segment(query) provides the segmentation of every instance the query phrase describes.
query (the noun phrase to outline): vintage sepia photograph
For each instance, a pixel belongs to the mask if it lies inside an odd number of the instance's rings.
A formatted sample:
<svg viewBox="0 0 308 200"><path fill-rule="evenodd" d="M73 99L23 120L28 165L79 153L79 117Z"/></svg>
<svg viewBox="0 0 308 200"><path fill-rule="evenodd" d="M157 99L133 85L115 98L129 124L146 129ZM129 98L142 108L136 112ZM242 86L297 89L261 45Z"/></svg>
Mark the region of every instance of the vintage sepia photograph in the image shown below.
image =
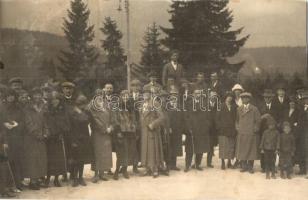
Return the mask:
<svg viewBox="0 0 308 200"><path fill-rule="evenodd" d="M308 0L0 0L0 199L15 199L130 200L308 200L308 39Z"/></svg>

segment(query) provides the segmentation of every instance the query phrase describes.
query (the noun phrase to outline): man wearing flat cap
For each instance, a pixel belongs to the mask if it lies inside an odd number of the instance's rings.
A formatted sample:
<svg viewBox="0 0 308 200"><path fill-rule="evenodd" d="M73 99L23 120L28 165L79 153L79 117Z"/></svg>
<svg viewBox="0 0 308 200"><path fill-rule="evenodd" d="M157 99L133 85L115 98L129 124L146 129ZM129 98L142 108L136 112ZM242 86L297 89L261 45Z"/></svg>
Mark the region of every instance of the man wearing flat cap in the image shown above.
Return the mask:
<svg viewBox="0 0 308 200"><path fill-rule="evenodd" d="M259 132L259 128L261 117L257 107L256 107L250 103L252 97L251 93L245 92L240 95L241 99L242 97L243 105L237 108L237 112L236 127L238 134L236 144L236 158L242 162L242 168L241 172L245 172L254 173L253 167L254 161L259 159L259 148L258 150L259 145L260 137L258 133Z"/></svg>
<svg viewBox="0 0 308 200"><path fill-rule="evenodd" d="M75 84L71 82L67 81L61 83L61 87L63 96L64 96L63 100L66 112L68 113L68 118L71 120L73 120L74 116L72 116L73 111L75 106L75 101L77 98L77 96L75 90ZM68 147L68 143L69 139L68 136L74 134L71 132L72 130L71 128L66 135L64 137L64 141L67 145ZM65 174L63 175L64 179L62 180L67 181L67 175ZM69 167L69 171L72 172L72 169L70 165Z"/></svg>
<svg viewBox="0 0 308 200"><path fill-rule="evenodd" d="M156 73L153 71L148 74L148 77L150 81L148 84L144 85L143 90L146 91L151 91L151 93L160 93L161 89L162 91L162 87L158 82L157 83L158 79L157 73Z"/></svg>
<svg viewBox="0 0 308 200"><path fill-rule="evenodd" d="M180 88L180 81L184 76L184 71L183 67L178 61L179 56L179 52L175 50L171 53L170 62L164 66L162 76L162 82L164 87L168 86L167 85L167 82L169 77L173 77L178 88L179 86Z"/></svg>
<svg viewBox="0 0 308 200"><path fill-rule="evenodd" d="M9 83L9 87L14 90L14 91L18 93L22 88L23 90L23 80L19 77L14 77L10 79L8 83Z"/></svg>
<svg viewBox="0 0 308 200"><path fill-rule="evenodd" d="M64 97L64 101L65 103L69 103L69 104L73 103L75 97L74 96L75 88L75 84L71 82L65 81L67 82L63 82L61 85L62 92Z"/></svg>

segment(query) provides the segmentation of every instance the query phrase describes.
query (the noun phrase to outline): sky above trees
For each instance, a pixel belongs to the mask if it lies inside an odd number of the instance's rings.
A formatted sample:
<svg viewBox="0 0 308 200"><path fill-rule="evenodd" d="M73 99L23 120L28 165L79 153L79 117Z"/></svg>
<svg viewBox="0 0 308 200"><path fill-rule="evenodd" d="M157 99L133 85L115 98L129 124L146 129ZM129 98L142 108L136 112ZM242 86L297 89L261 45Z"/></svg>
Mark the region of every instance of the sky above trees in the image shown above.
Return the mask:
<svg viewBox="0 0 308 200"><path fill-rule="evenodd" d="M231 0L229 6L233 11L234 17L233 28L238 28L245 25L243 35L252 34L244 47L284 46L304 46L306 39L306 9L304 0ZM1 12L0 23L0 27L5 27L45 31L61 35L64 35L61 28L63 20L69 7L69 0L0 0L0 8ZM133 0L131 4L132 48L135 49L133 54L139 54L140 46L146 27L154 21L159 25L168 26L170 17L166 10L169 9L169 0ZM104 17L110 16L118 22L118 25L121 30L126 30L125 23L125 13L117 11L119 5L118 0L87 0L91 12L90 23L96 25L95 30L96 34L95 41L99 47L102 36L99 29L102 25ZM121 8L124 9L124 4ZM124 43L126 38L124 37Z"/></svg>

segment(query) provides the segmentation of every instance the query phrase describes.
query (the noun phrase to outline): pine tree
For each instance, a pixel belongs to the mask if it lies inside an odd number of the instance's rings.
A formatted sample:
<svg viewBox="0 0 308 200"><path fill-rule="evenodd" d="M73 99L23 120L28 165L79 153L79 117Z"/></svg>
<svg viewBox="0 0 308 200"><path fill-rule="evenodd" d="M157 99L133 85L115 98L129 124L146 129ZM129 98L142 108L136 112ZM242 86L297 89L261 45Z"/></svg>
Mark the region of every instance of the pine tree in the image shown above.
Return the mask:
<svg viewBox="0 0 308 200"><path fill-rule="evenodd" d="M116 22L109 17L106 17L103 26L100 30L101 30L105 37L101 42L102 42L102 47L106 53L107 59L106 65L105 68L106 73L106 77L104 77L106 81L110 81L118 84L117 86L121 88L123 88L126 82L126 74L127 74L125 65L126 57L124 54L124 50L121 45L121 40L123 36L121 32L118 28Z"/></svg>
<svg viewBox="0 0 308 200"><path fill-rule="evenodd" d="M142 52L141 60L140 64L144 66L145 68L145 72L147 73L151 71L155 71L159 74L161 74L163 63L164 65L164 53L161 46L159 39L160 33L158 27L155 22L149 27L148 27L145 33L144 40L144 45L142 45L142 49L141 54Z"/></svg>
<svg viewBox="0 0 308 200"><path fill-rule="evenodd" d="M49 79L50 78L55 79L56 77L56 67L52 59L49 59L45 58L44 60L43 58L42 64L39 68L39 71L40 69L42 75L45 77Z"/></svg>
<svg viewBox="0 0 308 200"><path fill-rule="evenodd" d="M304 87L304 82L299 73L295 72L289 82L289 87L290 93L295 93L296 90L300 88Z"/></svg>
<svg viewBox="0 0 308 200"><path fill-rule="evenodd" d="M87 77L87 75L94 62L97 60L98 55L94 47L90 43L94 37L94 25L89 26L88 23L90 12L85 3L81 0L72 0L70 7L72 7L68 11L68 18L64 20L63 26L63 30L66 38L69 44L69 51L61 51L62 55L59 59L62 65L59 70L67 80L73 80Z"/></svg>
<svg viewBox="0 0 308 200"><path fill-rule="evenodd" d="M204 71L208 68L216 68L224 66L233 71L238 71L244 62L229 64L227 58L234 56L245 43L249 36L249 35L239 39L237 39L238 35L242 32L243 27L236 30L230 30L233 19L232 11L227 8L228 0L202 0L198 1L173 1L169 12L171 15L170 23L172 24L172 28L168 28L162 27L163 32L168 36L162 40L163 44L171 50L177 49L180 53L180 61L185 65L190 67L189 71Z"/></svg>

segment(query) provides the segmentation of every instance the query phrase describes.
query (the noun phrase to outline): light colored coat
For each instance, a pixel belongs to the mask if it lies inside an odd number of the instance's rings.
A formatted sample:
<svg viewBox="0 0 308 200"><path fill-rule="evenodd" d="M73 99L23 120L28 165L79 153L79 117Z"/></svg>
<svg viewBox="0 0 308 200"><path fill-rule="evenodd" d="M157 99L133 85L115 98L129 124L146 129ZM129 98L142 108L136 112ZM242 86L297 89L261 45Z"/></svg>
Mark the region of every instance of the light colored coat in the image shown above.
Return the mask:
<svg viewBox="0 0 308 200"><path fill-rule="evenodd" d="M257 108L249 103L248 110L244 110L244 105L238 107L237 111L236 128L238 132L237 140L236 145L236 158L240 160L258 160L259 158L259 153L258 149L260 140L260 135L258 134L261 118L260 114Z"/></svg>
<svg viewBox="0 0 308 200"><path fill-rule="evenodd" d="M92 138L94 153L95 166L95 170L105 171L110 169L111 167L112 169L112 139L111 134L107 133L107 128L111 126L112 124L112 111L108 110L109 109L103 110L97 110L92 107L90 110L91 115L92 119L90 124L92 132Z"/></svg>
<svg viewBox="0 0 308 200"><path fill-rule="evenodd" d="M150 168L154 167L158 167L163 161L163 151L161 135L161 126L163 122L164 118L164 116L162 110L158 107L160 106L154 106L159 109L152 110L153 106L154 105L149 105L149 107L145 110L140 111L141 136L141 161L142 165L143 165ZM149 126L151 124L153 128L154 129L150 131Z"/></svg>

